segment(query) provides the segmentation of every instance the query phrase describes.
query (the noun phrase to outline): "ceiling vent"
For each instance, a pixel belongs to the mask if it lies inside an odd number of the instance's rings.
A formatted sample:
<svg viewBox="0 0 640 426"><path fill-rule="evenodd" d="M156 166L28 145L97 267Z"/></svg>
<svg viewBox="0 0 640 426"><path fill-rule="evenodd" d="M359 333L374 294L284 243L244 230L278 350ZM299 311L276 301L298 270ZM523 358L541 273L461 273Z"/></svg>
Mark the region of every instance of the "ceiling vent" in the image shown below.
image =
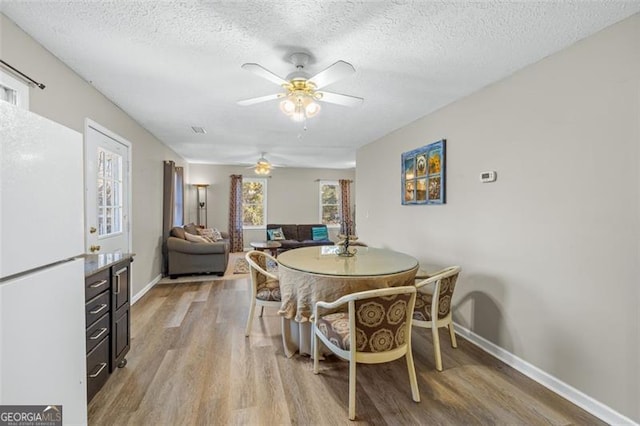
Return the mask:
<svg viewBox="0 0 640 426"><path fill-rule="evenodd" d="M202 127L193 126L191 127L194 132L194 133L199 134L205 134L207 133L205 129Z"/></svg>

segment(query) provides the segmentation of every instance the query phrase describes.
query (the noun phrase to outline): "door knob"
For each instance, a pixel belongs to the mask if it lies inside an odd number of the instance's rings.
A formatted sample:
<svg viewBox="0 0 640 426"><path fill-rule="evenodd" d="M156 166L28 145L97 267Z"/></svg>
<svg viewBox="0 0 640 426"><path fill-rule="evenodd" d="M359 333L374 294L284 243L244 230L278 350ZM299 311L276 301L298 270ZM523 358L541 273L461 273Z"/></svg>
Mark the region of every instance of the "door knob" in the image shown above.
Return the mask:
<svg viewBox="0 0 640 426"><path fill-rule="evenodd" d="M96 232L97 230L96 228L92 226L91 228L90 226L89 232L92 234Z"/></svg>
<svg viewBox="0 0 640 426"><path fill-rule="evenodd" d="M98 245L91 245L90 247L90 251L93 252L99 251L101 247Z"/></svg>

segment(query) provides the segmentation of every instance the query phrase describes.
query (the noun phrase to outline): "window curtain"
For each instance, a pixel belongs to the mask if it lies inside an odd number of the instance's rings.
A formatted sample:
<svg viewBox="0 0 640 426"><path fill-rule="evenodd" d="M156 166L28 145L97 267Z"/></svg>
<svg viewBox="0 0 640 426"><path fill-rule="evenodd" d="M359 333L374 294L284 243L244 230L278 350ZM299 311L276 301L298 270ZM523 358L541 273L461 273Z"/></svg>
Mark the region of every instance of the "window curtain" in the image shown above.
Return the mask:
<svg viewBox="0 0 640 426"><path fill-rule="evenodd" d="M230 248L230 252L242 252L244 247L243 242L243 230L242 179L242 175L231 175L230 197L229 210L229 226Z"/></svg>
<svg viewBox="0 0 640 426"><path fill-rule="evenodd" d="M184 213L184 180L182 167L176 167L174 161L164 161L163 186L163 245L162 249L163 253L163 272L166 276L168 269L168 262L166 242L169 236L172 227L183 225Z"/></svg>
<svg viewBox="0 0 640 426"><path fill-rule="evenodd" d="M351 218L351 210L350 205L351 201L350 190L350 185L352 182L351 180L339 179L341 201L340 206L339 215L340 213L341 222L340 233L348 235L355 235L355 227L353 222Z"/></svg>

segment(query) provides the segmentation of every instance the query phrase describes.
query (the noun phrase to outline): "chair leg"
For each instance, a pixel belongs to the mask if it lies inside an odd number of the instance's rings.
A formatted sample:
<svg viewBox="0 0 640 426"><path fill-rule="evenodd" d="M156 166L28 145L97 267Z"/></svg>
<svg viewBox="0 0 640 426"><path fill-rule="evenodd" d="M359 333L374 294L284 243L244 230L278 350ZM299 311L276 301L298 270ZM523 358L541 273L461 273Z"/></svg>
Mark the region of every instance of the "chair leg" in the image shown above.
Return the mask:
<svg viewBox="0 0 640 426"><path fill-rule="evenodd" d="M250 306L247 323L245 331L245 337L249 337L251 329L252 325L254 312L255 308L255 301L254 299L250 305Z"/></svg>
<svg viewBox="0 0 640 426"><path fill-rule="evenodd" d="M407 365L409 376L412 393L412 397L415 402L420 402L420 398L415 369L411 348L407 349L406 357Z"/></svg>
<svg viewBox="0 0 640 426"><path fill-rule="evenodd" d="M436 369L439 371L442 371L442 364L440 348L439 336L438 327L434 323L432 326L433 345L434 349Z"/></svg>
<svg viewBox="0 0 640 426"><path fill-rule="evenodd" d="M259 316L261 319L263 316L264 310L264 306L261 306L261 308Z"/></svg>
<svg viewBox="0 0 640 426"><path fill-rule="evenodd" d="M356 397L356 361L353 359L349 361L349 419L354 421L355 417Z"/></svg>
<svg viewBox="0 0 640 426"><path fill-rule="evenodd" d="M449 332L450 336L451 344L453 348L457 348L457 342L455 334L453 322L450 322L448 325Z"/></svg>
<svg viewBox="0 0 640 426"><path fill-rule="evenodd" d="M314 360L313 367L313 373L318 375L319 369L318 370L319 365L319 340L316 333L316 327L315 322L312 327L313 337L313 356Z"/></svg>

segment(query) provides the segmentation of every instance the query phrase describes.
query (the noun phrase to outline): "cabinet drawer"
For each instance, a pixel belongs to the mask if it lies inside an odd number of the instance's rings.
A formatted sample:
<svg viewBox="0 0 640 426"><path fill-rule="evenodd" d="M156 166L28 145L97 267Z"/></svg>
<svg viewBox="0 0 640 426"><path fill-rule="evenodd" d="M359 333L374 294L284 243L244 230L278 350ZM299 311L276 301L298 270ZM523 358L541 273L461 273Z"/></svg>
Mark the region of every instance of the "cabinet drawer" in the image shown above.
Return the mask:
<svg viewBox="0 0 640 426"><path fill-rule="evenodd" d="M99 295L87 302L85 306L86 314L86 326L89 327L97 320L105 314L109 312L111 299L110 294L107 290Z"/></svg>
<svg viewBox="0 0 640 426"><path fill-rule="evenodd" d="M110 334L110 317L106 312L97 322L87 329L86 334L86 349L89 353L99 342Z"/></svg>
<svg viewBox="0 0 640 426"><path fill-rule="evenodd" d="M105 290L109 289L110 285L110 269L106 269L102 271L85 278L85 300L89 300Z"/></svg>
<svg viewBox="0 0 640 426"><path fill-rule="evenodd" d="M109 370L108 366L109 360L109 338L104 338L87 356L87 397L89 402L93 397L104 384L109 376Z"/></svg>

